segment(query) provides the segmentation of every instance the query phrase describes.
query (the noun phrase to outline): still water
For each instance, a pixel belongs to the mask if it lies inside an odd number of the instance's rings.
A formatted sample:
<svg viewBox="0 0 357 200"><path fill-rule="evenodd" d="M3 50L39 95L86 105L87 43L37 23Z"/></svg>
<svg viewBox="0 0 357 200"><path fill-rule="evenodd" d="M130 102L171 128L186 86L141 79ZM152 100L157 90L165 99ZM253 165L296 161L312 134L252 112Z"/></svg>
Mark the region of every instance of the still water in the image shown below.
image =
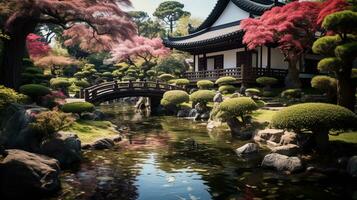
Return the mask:
<svg viewBox="0 0 357 200"><path fill-rule="evenodd" d="M333 177L320 174L306 173L295 175L286 175L269 170L261 169L260 164L262 159L267 152L263 150L258 155L242 158L237 156L233 150L248 142L231 138L228 130L223 129L212 132L207 131L205 122L194 122L190 120L173 117L146 117L133 111L131 106L120 104L100 106L103 112L110 113L113 117L111 121L127 132L126 139L113 149L102 151L88 151L83 154L85 158L79 169L63 173L62 178L63 190L56 199L103 200L199 200L220 199L224 200L253 199L351 199L357 188L357 184L348 182L342 177Z"/></svg>

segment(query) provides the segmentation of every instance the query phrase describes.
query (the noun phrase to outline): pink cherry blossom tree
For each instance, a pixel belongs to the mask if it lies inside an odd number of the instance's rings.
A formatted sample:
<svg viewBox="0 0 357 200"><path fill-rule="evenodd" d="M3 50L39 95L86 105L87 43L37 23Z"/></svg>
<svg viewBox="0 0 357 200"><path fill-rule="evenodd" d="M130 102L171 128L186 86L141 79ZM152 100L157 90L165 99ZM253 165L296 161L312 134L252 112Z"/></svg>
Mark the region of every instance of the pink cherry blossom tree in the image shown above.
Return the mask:
<svg viewBox="0 0 357 200"><path fill-rule="evenodd" d="M289 67L289 71L285 81L286 86L292 88L297 88L301 86L297 64L302 54L305 50L310 49L314 40L317 27L317 19L321 3L317 2L298 2L296 1L280 7L275 7L270 10L265 12L260 18L252 18L241 21L241 27L245 32L243 42L247 45L249 49L254 49L259 46L273 44L277 45L283 54L285 59L288 63Z"/></svg>

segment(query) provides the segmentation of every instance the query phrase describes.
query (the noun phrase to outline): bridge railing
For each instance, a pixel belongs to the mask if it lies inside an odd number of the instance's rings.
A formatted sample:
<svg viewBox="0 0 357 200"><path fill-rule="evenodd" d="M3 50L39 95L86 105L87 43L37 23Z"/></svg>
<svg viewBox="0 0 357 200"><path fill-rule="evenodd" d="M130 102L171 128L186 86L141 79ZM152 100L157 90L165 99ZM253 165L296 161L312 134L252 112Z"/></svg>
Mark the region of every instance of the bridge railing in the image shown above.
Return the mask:
<svg viewBox="0 0 357 200"><path fill-rule="evenodd" d="M176 90L180 90L185 89L179 86L167 84L167 83L147 81L130 81L126 82L112 81L113 82L108 82L86 88L85 89L81 91L81 95L79 95L87 101L90 101L98 97L112 93L114 93L119 91L126 92L124 91L128 91L155 90L163 91Z"/></svg>

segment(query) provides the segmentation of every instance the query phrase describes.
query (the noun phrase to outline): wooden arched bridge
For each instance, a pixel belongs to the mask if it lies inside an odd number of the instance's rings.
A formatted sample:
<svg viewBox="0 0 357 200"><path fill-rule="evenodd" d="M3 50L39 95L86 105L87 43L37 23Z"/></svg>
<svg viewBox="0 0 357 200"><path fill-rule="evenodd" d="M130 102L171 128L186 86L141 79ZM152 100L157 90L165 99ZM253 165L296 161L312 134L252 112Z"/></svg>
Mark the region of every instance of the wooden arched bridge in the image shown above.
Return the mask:
<svg viewBox="0 0 357 200"><path fill-rule="evenodd" d="M92 86L85 89L81 91L81 97L85 99L85 101L90 102L96 104L108 101L126 97L151 97L152 107L156 107L160 102L162 98L164 93L171 90L182 90L185 88L178 86L172 85L160 82L142 81L131 81L125 82L111 81L113 82L108 82Z"/></svg>

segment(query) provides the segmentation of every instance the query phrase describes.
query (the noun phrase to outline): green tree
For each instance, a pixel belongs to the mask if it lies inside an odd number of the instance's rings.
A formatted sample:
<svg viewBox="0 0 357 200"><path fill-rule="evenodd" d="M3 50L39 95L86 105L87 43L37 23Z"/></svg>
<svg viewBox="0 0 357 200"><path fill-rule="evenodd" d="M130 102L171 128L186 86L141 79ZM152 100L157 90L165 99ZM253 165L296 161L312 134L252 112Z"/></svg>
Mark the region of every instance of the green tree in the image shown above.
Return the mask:
<svg viewBox="0 0 357 200"><path fill-rule="evenodd" d="M184 6L184 5L176 1L166 1L162 3L161 3L157 9L155 11L153 15L164 22L165 24L169 25L171 34L173 33L173 29L175 24L181 17L185 16L190 15L190 13L186 11L183 10Z"/></svg>
<svg viewBox="0 0 357 200"><path fill-rule="evenodd" d="M351 24L357 24L357 12L349 10L345 10L328 15L324 20L321 26L327 31L335 33L333 36L325 36L319 39L314 43L313 48L314 53L321 54L327 57L319 61L318 68L321 71L326 71L331 73L337 78L337 104L354 111L355 101L356 85L352 78L353 61L357 58L357 27Z"/></svg>
<svg viewBox="0 0 357 200"><path fill-rule="evenodd" d="M198 18L194 18L188 15L180 18L177 22L177 24L175 32L172 34L175 36L184 36L189 34L189 29L192 27L198 27L202 22L202 20Z"/></svg>

